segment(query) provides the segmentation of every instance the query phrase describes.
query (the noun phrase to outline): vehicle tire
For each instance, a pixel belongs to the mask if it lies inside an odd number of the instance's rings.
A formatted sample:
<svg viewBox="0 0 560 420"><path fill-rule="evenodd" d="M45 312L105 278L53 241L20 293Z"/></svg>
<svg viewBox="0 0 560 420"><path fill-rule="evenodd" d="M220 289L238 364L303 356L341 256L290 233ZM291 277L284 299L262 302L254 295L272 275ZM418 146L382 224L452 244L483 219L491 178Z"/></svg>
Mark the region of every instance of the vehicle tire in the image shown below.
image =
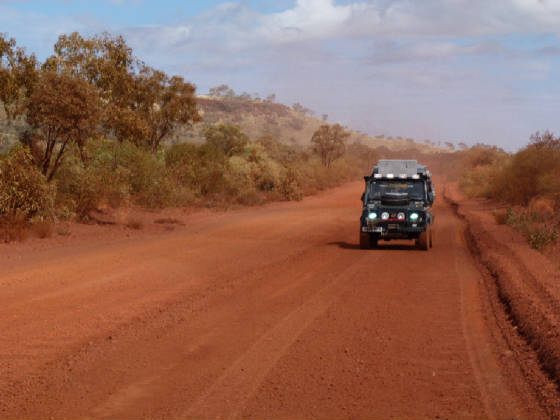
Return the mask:
<svg viewBox="0 0 560 420"><path fill-rule="evenodd" d="M415 245L417 249L423 250L427 250L429 249L429 245L430 225L427 225L426 231L420 233L418 237L415 241Z"/></svg>
<svg viewBox="0 0 560 420"><path fill-rule="evenodd" d="M371 234L367 233L360 232L360 249L370 249L371 243L370 235Z"/></svg>
<svg viewBox="0 0 560 420"><path fill-rule="evenodd" d="M378 236L374 234L373 234L371 235L370 236L370 248L377 248L378 244Z"/></svg>

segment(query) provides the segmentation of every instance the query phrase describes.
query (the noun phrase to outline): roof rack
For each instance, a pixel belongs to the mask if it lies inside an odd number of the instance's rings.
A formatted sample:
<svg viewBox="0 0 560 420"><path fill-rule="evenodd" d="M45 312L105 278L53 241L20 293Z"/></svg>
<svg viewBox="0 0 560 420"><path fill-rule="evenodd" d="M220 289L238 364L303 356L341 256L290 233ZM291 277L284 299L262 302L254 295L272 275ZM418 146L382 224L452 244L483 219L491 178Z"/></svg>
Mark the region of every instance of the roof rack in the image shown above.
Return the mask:
<svg viewBox="0 0 560 420"><path fill-rule="evenodd" d="M379 161L374 167L372 177L375 179L383 179L381 178L390 179L411 179L430 178L431 174L425 165L421 165L415 160L394 160L384 159Z"/></svg>

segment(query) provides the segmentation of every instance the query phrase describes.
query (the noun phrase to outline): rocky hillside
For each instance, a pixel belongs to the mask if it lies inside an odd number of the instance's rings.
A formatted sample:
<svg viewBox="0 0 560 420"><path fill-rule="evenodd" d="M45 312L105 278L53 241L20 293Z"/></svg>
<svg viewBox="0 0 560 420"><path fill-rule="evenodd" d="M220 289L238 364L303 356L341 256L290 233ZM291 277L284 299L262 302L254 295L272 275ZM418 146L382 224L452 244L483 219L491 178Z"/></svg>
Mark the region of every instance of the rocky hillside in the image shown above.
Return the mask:
<svg viewBox="0 0 560 420"><path fill-rule="evenodd" d="M285 105L267 100L219 97L204 95L199 95L197 99L203 120L191 130L180 130L175 141L186 141L198 142L202 141L201 131L208 125L219 123L233 123L239 125L250 138L255 139L265 135L270 135L278 141L288 144L308 145L314 132L324 121L313 116L304 107L302 111L297 111ZM382 147L395 151L415 148L426 152L443 150L440 148L416 142L411 139L390 139L370 136L347 127L351 134L350 143L357 142L377 148Z"/></svg>
<svg viewBox="0 0 560 420"><path fill-rule="evenodd" d="M252 139L257 139L267 134L281 143L304 146L308 145L314 132L324 121L311 115L310 111L303 108L297 111L285 105L267 100L235 97L220 97L204 95L198 95L197 100L202 120L192 128L185 127L178 130L172 142L188 142L199 143L203 142L202 130L209 125L217 123L232 123L240 126L245 133ZM434 152L440 152L446 149L413 141L413 139L372 137L357 131L352 131L352 127L346 127L351 133L349 143L358 142L376 148L382 147L392 151L416 149L425 153ZM0 106L0 150L17 141L18 134L25 130L25 125L21 120L8 125L2 108Z"/></svg>

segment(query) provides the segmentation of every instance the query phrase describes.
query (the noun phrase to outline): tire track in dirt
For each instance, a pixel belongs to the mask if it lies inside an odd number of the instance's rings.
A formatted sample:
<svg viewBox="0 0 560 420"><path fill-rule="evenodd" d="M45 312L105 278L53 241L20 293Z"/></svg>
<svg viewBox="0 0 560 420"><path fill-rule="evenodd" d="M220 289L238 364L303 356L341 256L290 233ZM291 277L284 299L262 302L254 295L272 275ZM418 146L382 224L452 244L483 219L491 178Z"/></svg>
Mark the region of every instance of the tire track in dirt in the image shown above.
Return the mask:
<svg viewBox="0 0 560 420"><path fill-rule="evenodd" d="M467 252L466 243L463 235L458 232L456 242L462 246L454 247L455 252L454 261L461 288L461 304L462 326L470 361L481 395L488 418L518 418L523 417L523 411L517 406L519 402L514 399L511 394L505 394L501 399L492 398L507 387L500 372L500 366L497 361L497 356L492 348L488 334L488 327L485 322L483 305L482 301L484 291L481 287L480 274L473 264L472 256Z"/></svg>
<svg viewBox="0 0 560 420"><path fill-rule="evenodd" d="M323 287L310 299L293 311L253 345L238 359L231 366L218 380L185 411L181 417L186 418L239 418L241 410L246 402L253 394L270 370L304 330L338 298L338 292L345 287L343 283L345 279L349 278L358 270L351 266L340 273L328 284Z"/></svg>
<svg viewBox="0 0 560 420"><path fill-rule="evenodd" d="M94 418L149 418L222 417L265 418L480 417L543 417L536 402L518 397L510 381L516 373L499 364L499 356L505 349L491 339L477 271L460 234L462 227L447 204L437 204L437 241L429 252L417 251L407 242L395 242L370 251L357 249L360 184L355 183L297 203L282 203L203 218L198 228L152 239L138 238L111 245L45 251L38 261L54 261L44 266L25 262L0 270L11 277L0 300L10 305L0 309L1 369L11 374L0 379L0 415L7 418L65 417ZM10 359L23 354L32 361Z"/></svg>
<svg viewBox="0 0 560 420"><path fill-rule="evenodd" d="M264 382L242 411L240 418L272 418L276 417L289 418L362 418L411 417L520 418L527 417L529 404L519 400L510 386L507 373L503 372L488 332L479 294L480 276L462 239L461 228L448 206L441 203L438 207L438 241L430 253L417 252L404 242L393 245L383 245L377 250L367 251L356 269L359 274L348 280L337 301L314 321L271 370ZM450 249L453 253L447 261L442 258ZM407 401L402 397L412 391L413 398ZM541 413L533 402L533 416ZM407 272L406 264L414 271ZM346 253L357 252L347 248ZM371 307L363 307L366 301Z"/></svg>
<svg viewBox="0 0 560 420"><path fill-rule="evenodd" d="M559 418L560 401L558 397L559 355L560 341L557 328L560 324L558 316L560 304L558 286L551 281L558 273L543 256L528 247L523 239L521 246L505 242L499 242L496 238L501 235L514 242L520 240L511 236L516 234L508 226L497 226L493 220L481 220L491 217L492 204L465 200L458 201L459 193L453 184L443 195L453 208L456 214L464 221L466 244L471 251L483 275L492 313L502 342L509 348L505 351L510 359L509 363L525 377L525 383L532 385L528 392L533 394L550 418ZM528 258L519 254L520 248L533 257Z"/></svg>

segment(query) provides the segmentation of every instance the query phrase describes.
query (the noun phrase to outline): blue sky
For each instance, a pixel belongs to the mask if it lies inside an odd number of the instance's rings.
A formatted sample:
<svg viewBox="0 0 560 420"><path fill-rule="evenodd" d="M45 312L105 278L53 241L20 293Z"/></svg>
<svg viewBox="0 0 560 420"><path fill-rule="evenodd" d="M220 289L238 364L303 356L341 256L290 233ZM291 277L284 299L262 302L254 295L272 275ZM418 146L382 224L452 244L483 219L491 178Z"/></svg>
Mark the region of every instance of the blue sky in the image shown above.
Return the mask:
<svg viewBox="0 0 560 420"><path fill-rule="evenodd" d="M560 0L347 0L343 1L327 0L162 1L122 0L78 1L74 0L47 1L0 0L0 30L43 59L49 55L59 34L76 30L86 36L106 31L123 35L139 57L151 66L182 76L196 84L200 93L206 93L210 87L225 83L239 92L259 93L262 97L275 92L279 101L289 105L299 102L321 114L328 113L330 122L337 122L369 133L467 143L482 141L514 150L526 144L531 133L548 129L560 133Z"/></svg>
<svg viewBox="0 0 560 420"><path fill-rule="evenodd" d="M54 17L66 15L70 16L85 15L91 15L100 19L112 21L120 25L159 24L171 24L186 18L192 17L204 11L225 2L221 0L191 1L153 1L145 0L121 1L117 0L111 1L77 1L73 0L43 1L38 0L32 1L13 0L17 9L30 13L39 13L46 16ZM271 13L281 11L294 2L293 1L251 0L239 2L255 10L265 13ZM4 4L10 2L4 0Z"/></svg>

